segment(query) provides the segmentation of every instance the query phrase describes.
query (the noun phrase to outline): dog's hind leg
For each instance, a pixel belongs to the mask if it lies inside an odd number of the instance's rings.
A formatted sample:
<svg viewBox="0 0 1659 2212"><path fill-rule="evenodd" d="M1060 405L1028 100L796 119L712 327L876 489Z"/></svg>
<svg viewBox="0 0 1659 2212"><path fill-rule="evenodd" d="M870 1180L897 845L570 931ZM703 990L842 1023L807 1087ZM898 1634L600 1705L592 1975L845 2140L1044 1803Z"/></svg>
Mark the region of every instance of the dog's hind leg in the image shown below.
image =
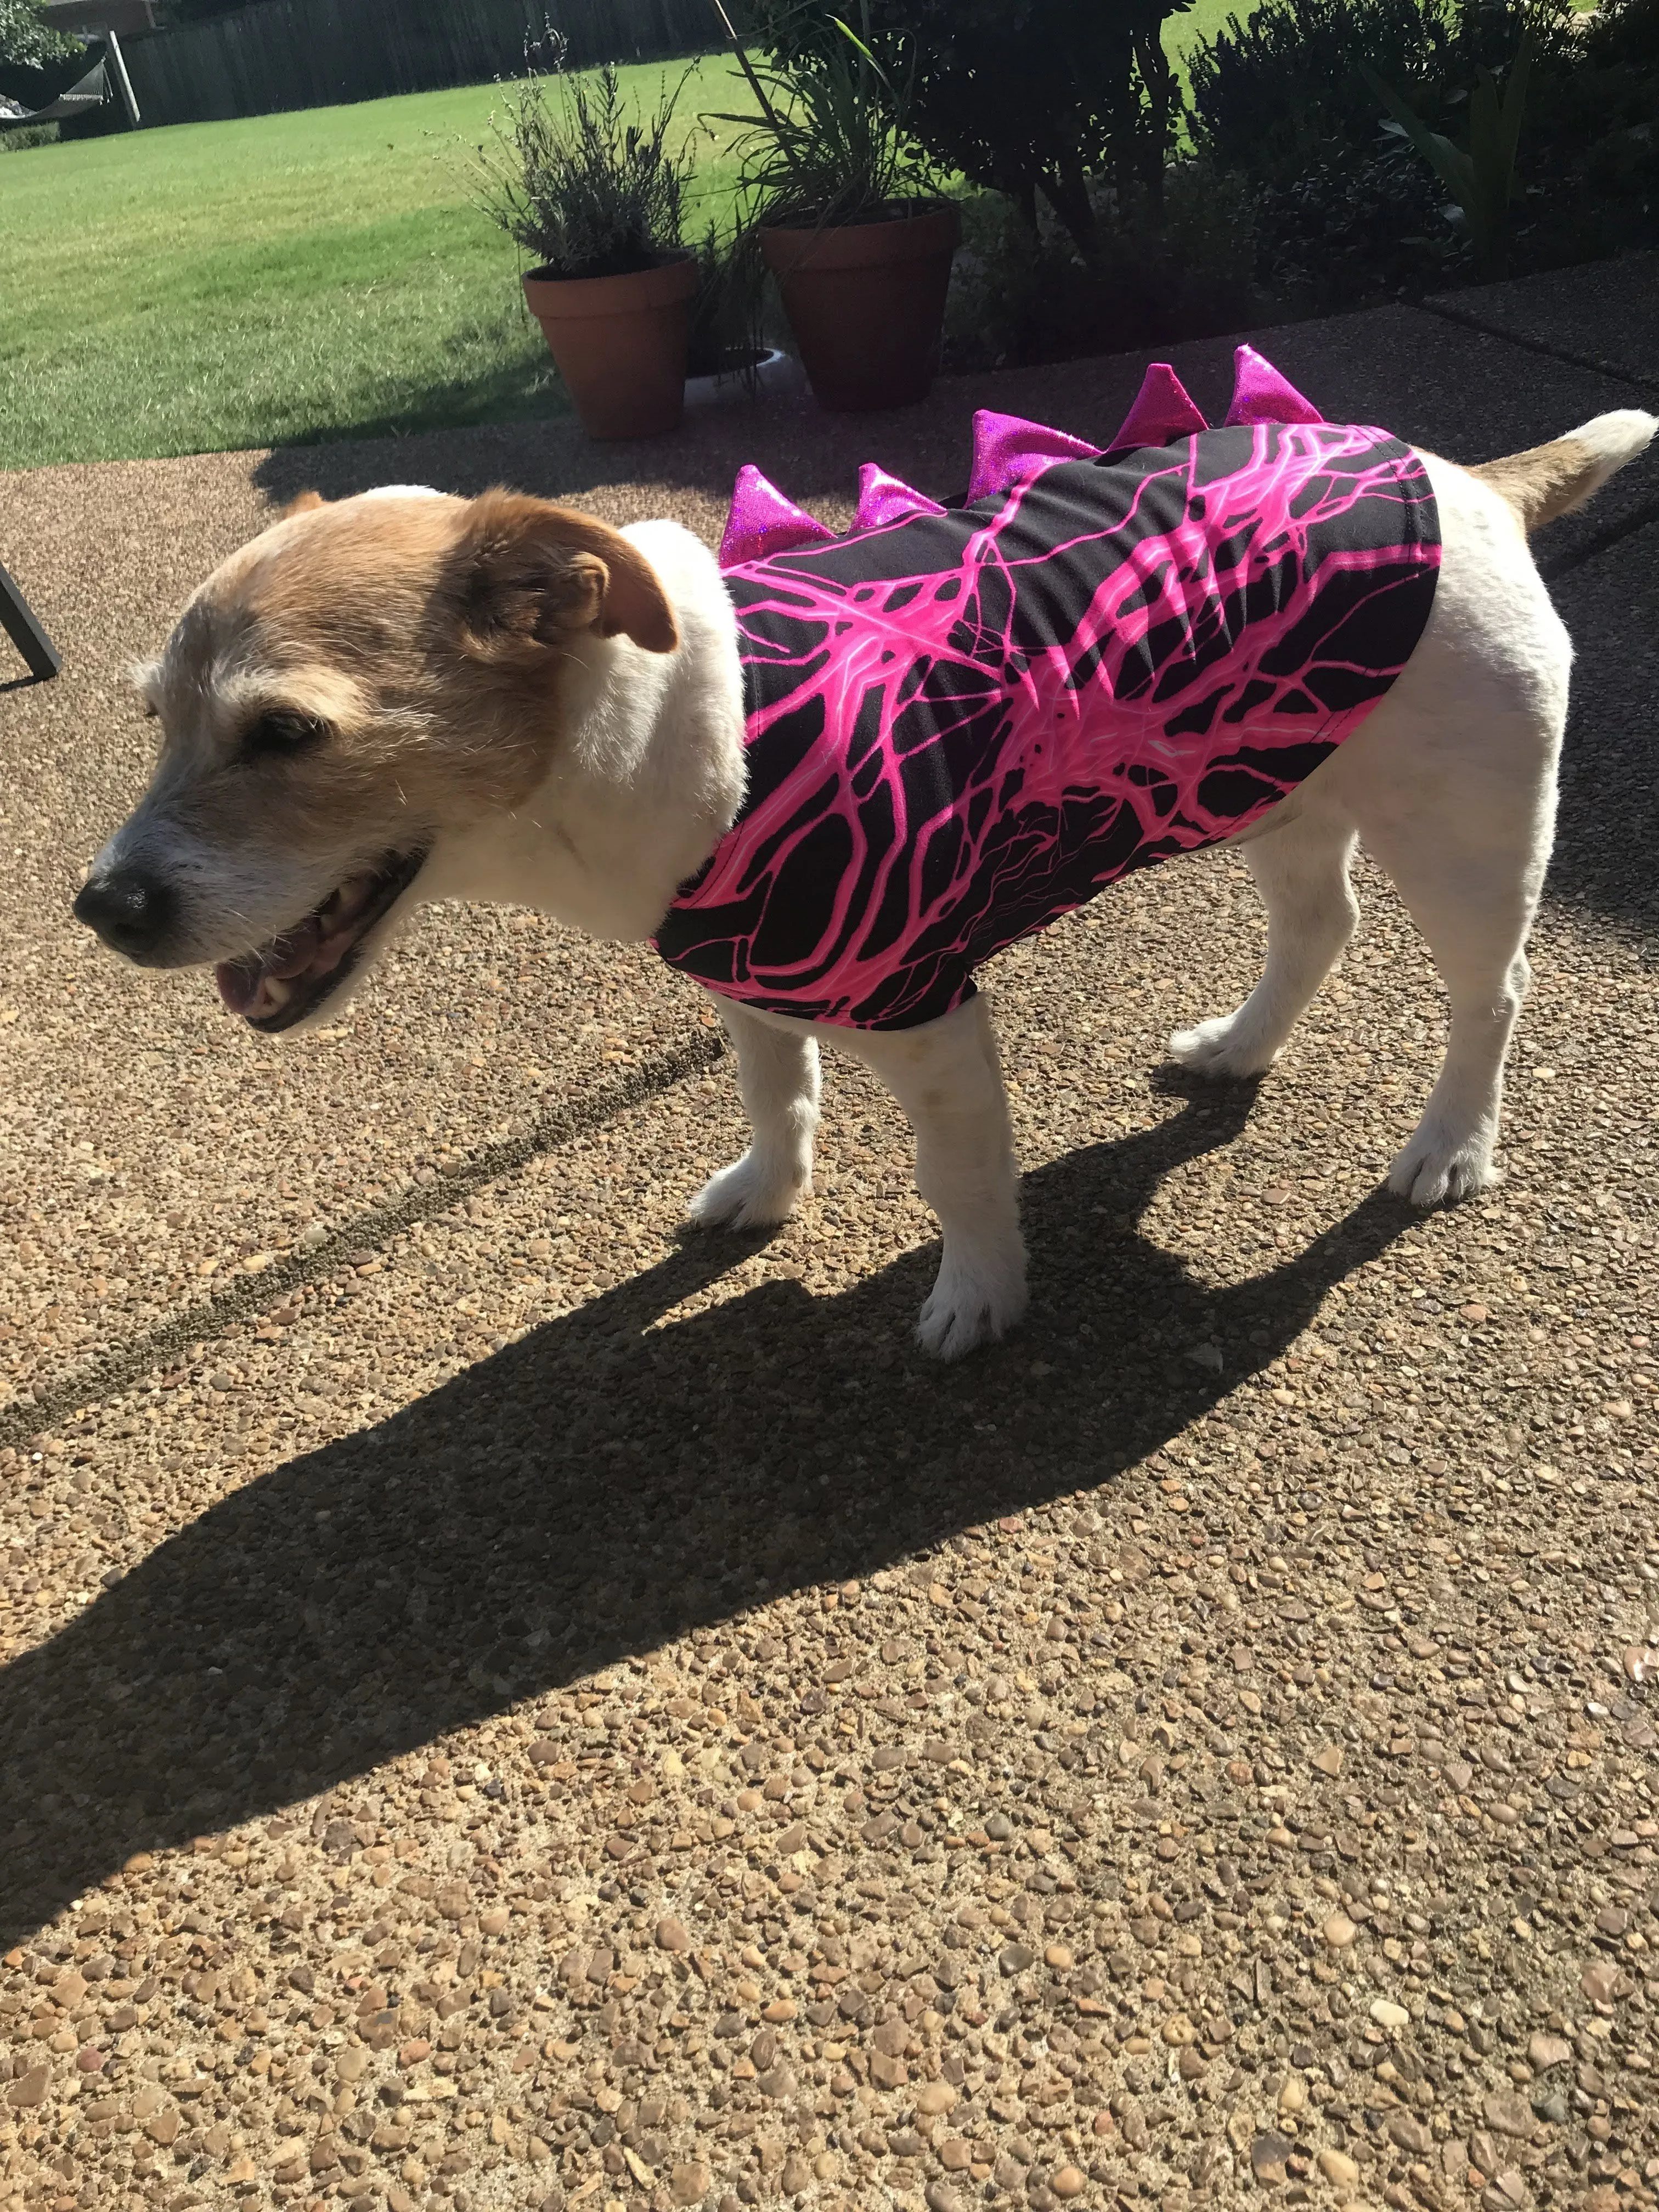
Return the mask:
<svg viewBox="0 0 1659 2212"><path fill-rule="evenodd" d="M1450 1030L1445 1060L1418 1127L1391 1166L1389 1188L1422 1206L1472 1197L1496 1179L1495 1158L1507 1052L1530 980L1525 948L1550 848L1554 794L1553 773L1542 780L1519 778L1509 788L1478 787L1468 795L1480 805L1480 819L1470 820L1461 805L1431 820L1365 827L1365 846L1391 878L1431 951L1449 999Z"/></svg>
<svg viewBox="0 0 1659 2212"><path fill-rule="evenodd" d="M774 1225L787 1218L799 1199L811 1190L813 1144L819 1115L820 1078L817 1045L806 1024L767 1020L737 1002L711 994L737 1057L739 1087L754 1139L742 1158L709 1179L688 1208L691 1218L702 1226L747 1229Z"/></svg>
<svg viewBox="0 0 1659 2212"><path fill-rule="evenodd" d="M1389 1188L1422 1206L1472 1196L1492 1181L1506 1054L1530 976L1524 951L1553 844L1558 757L1565 716L1571 648L1512 520L1486 487L1442 463L1431 463L1444 534L1444 559L1433 614L1419 650L1377 713L1310 779L1352 811L1364 847L1391 878L1429 946L1449 998L1450 1029L1445 1060L1417 1129L1392 1164Z"/></svg>
<svg viewBox="0 0 1659 2212"><path fill-rule="evenodd" d="M1175 1033L1169 1042L1176 1062L1199 1073L1220 1079L1257 1076L1270 1066L1353 933L1358 913L1347 874L1356 837L1351 817L1330 801L1304 800L1296 817L1244 844L1243 851L1268 913L1267 957L1261 979L1237 1011Z"/></svg>

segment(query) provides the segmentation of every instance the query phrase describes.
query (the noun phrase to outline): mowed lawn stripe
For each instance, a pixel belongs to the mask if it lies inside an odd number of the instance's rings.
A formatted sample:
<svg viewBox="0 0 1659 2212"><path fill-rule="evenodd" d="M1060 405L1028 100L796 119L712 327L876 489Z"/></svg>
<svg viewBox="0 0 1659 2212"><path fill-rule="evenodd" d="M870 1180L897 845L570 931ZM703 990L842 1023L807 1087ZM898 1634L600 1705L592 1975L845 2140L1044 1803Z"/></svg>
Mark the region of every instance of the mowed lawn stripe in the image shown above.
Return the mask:
<svg viewBox="0 0 1659 2212"><path fill-rule="evenodd" d="M539 332L521 310L516 251L473 205L475 152L504 88L486 86L330 109L168 129L7 155L0 169L5 220L0 269L8 311L0 330L0 466L175 454L562 411L564 402ZM682 100L683 124L698 168L688 198L689 231L728 212L736 172L723 149L732 133L705 131L699 111L736 104L730 64L702 62ZM623 73L635 98L649 103L684 65L643 65Z"/></svg>

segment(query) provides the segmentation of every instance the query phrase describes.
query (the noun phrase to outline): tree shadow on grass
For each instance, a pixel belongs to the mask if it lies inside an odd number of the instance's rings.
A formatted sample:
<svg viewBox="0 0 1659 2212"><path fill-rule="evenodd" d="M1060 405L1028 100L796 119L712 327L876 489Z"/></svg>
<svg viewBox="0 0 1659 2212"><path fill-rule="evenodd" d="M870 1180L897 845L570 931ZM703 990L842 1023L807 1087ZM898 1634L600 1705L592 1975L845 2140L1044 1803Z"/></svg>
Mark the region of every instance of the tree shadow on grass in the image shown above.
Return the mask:
<svg viewBox="0 0 1659 2212"><path fill-rule="evenodd" d="M343 466L335 448L363 447L395 458L409 441L464 437L488 425L533 451L545 436L570 426L570 404L546 355L507 349L490 368L461 368L453 376L419 382L392 377L362 398L374 408L351 422L328 421L295 425L254 477L280 499L293 495L275 489L288 479L277 454L286 457L294 474L295 490L338 479L341 489L326 491L331 498L401 477L379 465L365 472L358 462Z"/></svg>
<svg viewBox="0 0 1659 2212"><path fill-rule="evenodd" d="M1246 1090L1188 1096L1182 1110L1156 1129L1078 1152L1028 1178L1024 1193L1038 1304L1016 1342L949 1370L921 1358L908 1334L938 1255L921 1251L830 1297L777 1279L686 1318L664 1317L717 1279L752 1243L692 1235L663 1263L501 1352L380 1425L291 1461L228 1497L168 1540L61 1632L0 1673L0 1749L10 1832L0 1834L0 1950L27 1935L138 1848L173 1844L318 1791L463 1724L787 1589L866 1575L969 1525L1103 1481L1173 1437L1296 1339L1334 1285L1383 1250L1406 1224L1407 1209L1380 1193L1270 1273L1216 1291L1133 1228L1164 1176L1237 1136L1251 1101ZM1198 1339L1220 1347L1219 1376L1187 1357Z"/></svg>

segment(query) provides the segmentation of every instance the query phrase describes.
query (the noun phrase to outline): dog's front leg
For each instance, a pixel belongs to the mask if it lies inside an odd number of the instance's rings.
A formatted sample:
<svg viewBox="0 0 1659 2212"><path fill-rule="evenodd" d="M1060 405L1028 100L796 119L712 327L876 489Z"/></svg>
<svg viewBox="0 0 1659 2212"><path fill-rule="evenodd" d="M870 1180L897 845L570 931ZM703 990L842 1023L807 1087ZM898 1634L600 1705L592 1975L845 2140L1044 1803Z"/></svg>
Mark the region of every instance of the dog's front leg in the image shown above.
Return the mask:
<svg viewBox="0 0 1659 2212"><path fill-rule="evenodd" d="M1021 1318L1026 1305L1024 1250L1018 1222L1017 1166L994 1036L985 999L975 996L937 1021L915 1030L837 1032L836 1041L868 1064L893 1092L916 1133L918 1189L939 1218L945 1245L939 1276L920 1316L917 1336L925 1348L948 1360L1000 1338Z"/></svg>
<svg viewBox="0 0 1659 2212"><path fill-rule="evenodd" d="M737 1057L739 1087L754 1139L740 1159L711 1177L688 1209L693 1220L704 1226L745 1229L774 1225L787 1218L799 1198L811 1190L813 1142L819 1115L820 1082L817 1046L807 1025L766 1020L737 1002L711 994Z"/></svg>

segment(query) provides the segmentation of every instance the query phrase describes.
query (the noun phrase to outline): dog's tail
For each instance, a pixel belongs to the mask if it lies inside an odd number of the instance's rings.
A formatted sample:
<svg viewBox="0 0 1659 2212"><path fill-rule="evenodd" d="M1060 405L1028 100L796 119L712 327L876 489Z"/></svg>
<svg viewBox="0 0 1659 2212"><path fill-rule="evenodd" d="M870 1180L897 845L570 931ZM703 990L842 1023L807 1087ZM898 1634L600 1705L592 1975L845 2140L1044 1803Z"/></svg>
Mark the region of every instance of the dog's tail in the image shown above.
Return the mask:
<svg viewBox="0 0 1659 2212"><path fill-rule="evenodd" d="M1493 488L1512 508L1523 531L1528 534L1585 503L1615 471L1641 453L1659 429L1659 419L1640 410L1626 409L1602 414L1558 440L1474 467L1468 471Z"/></svg>

